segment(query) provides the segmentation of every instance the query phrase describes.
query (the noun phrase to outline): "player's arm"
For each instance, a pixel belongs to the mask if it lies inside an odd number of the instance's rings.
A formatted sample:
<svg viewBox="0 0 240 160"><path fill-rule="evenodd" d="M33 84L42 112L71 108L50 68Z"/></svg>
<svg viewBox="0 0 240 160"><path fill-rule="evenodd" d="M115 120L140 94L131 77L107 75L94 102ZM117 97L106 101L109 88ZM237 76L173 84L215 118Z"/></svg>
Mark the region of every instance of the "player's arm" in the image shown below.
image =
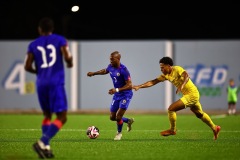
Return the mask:
<svg viewBox="0 0 240 160"><path fill-rule="evenodd" d="M184 80L183 81L182 85L179 86L176 91L176 94L180 93L188 81L190 77L189 78L189 74L185 71L181 74L181 78L182 76Z"/></svg>
<svg viewBox="0 0 240 160"><path fill-rule="evenodd" d="M28 53L25 61L24 67L26 71L31 73L36 74L37 72L35 68L33 68L34 56L32 53Z"/></svg>
<svg viewBox="0 0 240 160"><path fill-rule="evenodd" d="M165 81L165 79L162 75L161 77L148 81L140 85L135 85L131 88L134 89L136 91L140 89L141 88L146 88L151 87L157 84L157 83Z"/></svg>
<svg viewBox="0 0 240 160"><path fill-rule="evenodd" d="M240 92L240 85L237 90L237 94L239 94Z"/></svg>
<svg viewBox="0 0 240 160"><path fill-rule="evenodd" d="M70 53L68 46L63 46L61 47L61 51L63 55L63 56L68 68L72 68L73 66L73 59L71 54Z"/></svg>
<svg viewBox="0 0 240 160"><path fill-rule="evenodd" d="M125 81L127 83L122 87L117 89L120 91L118 92L126 90L131 90L132 88L132 82L130 78L129 80Z"/></svg>
<svg viewBox="0 0 240 160"><path fill-rule="evenodd" d="M132 88L132 83L131 79L127 79L129 80L125 81L126 83L123 87L119 88L114 88L110 89L108 93L112 95L113 94L117 92L120 92L126 90L131 90Z"/></svg>
<svg viewBox="0 0 240 160"><path fill-rule="evenodd" d="M105 69L100 70L95 72L89 72L88 71L87 76L91 77L97 75L104 75L110 73Z"/></svg>

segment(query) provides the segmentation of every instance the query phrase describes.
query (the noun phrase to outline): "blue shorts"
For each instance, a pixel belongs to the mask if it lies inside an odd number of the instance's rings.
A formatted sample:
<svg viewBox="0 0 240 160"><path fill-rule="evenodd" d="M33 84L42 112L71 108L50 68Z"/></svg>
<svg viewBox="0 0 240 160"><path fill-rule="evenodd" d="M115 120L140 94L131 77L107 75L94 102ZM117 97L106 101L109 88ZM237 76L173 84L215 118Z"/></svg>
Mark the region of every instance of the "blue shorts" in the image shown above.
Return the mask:
<svg viewBox="0 0 240 160"><path fill-rule="evenodd" d="M41 108L43 111L47 111L53 113L53 112L55 113L60 112L67 111L68 107L67 103L67 99L65 89L63 85L53 85L49 86L43 85L45 86L38 86L37 88L38 98Z"/></svg>
<svg viewBox="0 0 240 160"><path fill-rule="evenodd" d="M125 110L127 110L131 100L131 96L127 97L125 97L121 99L117 99L113 98L112 101L110 108L110 112L117 112L119 108L121 108Z"/></svg>

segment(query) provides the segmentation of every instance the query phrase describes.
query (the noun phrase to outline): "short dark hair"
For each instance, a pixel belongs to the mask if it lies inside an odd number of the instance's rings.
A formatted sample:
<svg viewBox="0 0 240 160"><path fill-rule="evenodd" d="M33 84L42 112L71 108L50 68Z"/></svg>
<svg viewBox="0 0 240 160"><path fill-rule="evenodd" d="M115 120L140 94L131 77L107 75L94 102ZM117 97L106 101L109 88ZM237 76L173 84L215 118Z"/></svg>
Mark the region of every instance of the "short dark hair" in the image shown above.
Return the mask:
<svg viewBox="0 0 240 160"><path fill-rule="evenodd" d="M54 23L52 19L47 17L42 18L39 22L39 26L42 30L42 32L52 32L54 29Z"/></svg>
<svg viewBox="0 0 240 160"><path fill-rule="evenodd" d="M173 62L172 58L168 57L164 57L160 59L159 63L167 64L171 66L173 66Z"/></svg>

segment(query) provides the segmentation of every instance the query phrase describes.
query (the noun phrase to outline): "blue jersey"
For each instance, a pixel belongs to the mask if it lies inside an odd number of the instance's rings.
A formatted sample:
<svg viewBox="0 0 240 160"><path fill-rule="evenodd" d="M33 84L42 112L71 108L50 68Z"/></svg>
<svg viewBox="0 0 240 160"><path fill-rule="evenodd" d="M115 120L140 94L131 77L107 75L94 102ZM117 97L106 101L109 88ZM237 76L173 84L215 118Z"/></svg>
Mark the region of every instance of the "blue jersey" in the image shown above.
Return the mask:
<svg viewBox="0 0 240 160"><path fill-rule="evenodd" d="M37 73L37 81L36 79L38 97L40 105L43 111L60 112L68 110L67 98L64 86L65 81L63 56L61 52L61 47L67 45L67 42L64 37L56 34L52 34L47 36L41 36L29 44L28 50L28 54L31 53L34 55L34 61Z"/></svg>
<svg viewBox="0 0 240 160"><path fill-rule="evenodd" d="M59 35L55 34L50 34L52 35L45 36L41 36L32 42L30 44L28 48L28 53L32 53L34 56L34 60L37 73L37 85L53 85L64 84L64 68L63 57L61 51L61 47L67 45L67 42L65 38Z"/></svg>
<svg viewBox="0 0 240 160"><path fill-rule="evenodd" d="M122 64L121 63L119 68L117 68L113 67L110 63L106 69L108 73L109 72L111 79L112 77L112 83L113 81L114 88L120 88L124 86L125 84L126 86L126 81L131 79L130 73L129 72L127 68ZM132 94L133 94L131 89L127 90L125 90L120 92L116 92L114 96L132 96Z"/></svg>

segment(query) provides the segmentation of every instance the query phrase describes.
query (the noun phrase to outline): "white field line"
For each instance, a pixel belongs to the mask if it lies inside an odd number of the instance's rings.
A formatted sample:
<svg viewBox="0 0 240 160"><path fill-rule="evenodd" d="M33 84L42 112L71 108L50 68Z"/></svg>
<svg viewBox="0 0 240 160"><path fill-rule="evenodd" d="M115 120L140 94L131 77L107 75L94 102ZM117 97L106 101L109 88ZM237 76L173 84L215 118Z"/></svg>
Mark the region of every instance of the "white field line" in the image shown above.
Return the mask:
<svg viewBox="0 0 240 160"><path fill-rule="evenodd" d="M41 131L41 129L0 129L0 131ZM61 131L66 132L84 132L87 130L79 129L61 129ZM203 130L178 130L178 132L212 132L210 129L209 131ZM162 130L160 129L158 130L134 130L134 132L158 132ZM237 133L240 133L240 129L239 131L237 130L221 130L221 132ZM103 131L116 131L114 130L100 130Z"/></svg>
<svg viewBox="0 0 240 160"><path fill-rule="evenodd" d="M211 119L216 119L228 117L227 116L226 114L221 114L223 115L217 115L211 116Z"/></svg>

